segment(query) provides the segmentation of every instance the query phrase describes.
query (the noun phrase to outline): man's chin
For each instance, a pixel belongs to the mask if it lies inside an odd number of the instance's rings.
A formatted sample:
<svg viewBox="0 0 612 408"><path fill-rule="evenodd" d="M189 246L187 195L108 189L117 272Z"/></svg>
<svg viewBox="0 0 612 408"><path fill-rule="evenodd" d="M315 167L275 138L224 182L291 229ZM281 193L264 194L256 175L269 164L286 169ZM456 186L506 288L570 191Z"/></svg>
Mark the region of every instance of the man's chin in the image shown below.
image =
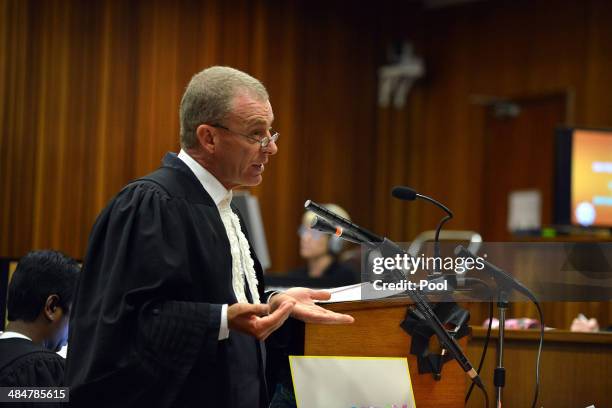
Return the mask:
<svg viewBox="0 0 612 408"><path fill-rule="evenodd" d="M250 177L243 182L242 186L249 187L253 187L259 185L263 180L263 179L262 175L256 175L258 176L254 176Z"/></svg>

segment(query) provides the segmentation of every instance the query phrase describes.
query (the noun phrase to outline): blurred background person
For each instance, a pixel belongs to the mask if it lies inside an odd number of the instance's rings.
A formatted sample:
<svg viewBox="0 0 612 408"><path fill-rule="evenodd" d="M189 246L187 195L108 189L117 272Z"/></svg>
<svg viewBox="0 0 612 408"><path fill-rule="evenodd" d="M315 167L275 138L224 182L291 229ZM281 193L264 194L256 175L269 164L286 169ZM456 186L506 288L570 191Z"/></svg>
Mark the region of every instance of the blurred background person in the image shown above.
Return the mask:
<svg viewBox="0 0 612 408"><path fill-rule="evenodd" d="M36 386L40 387L63 386L65 360L57 353L67 341L69 317L76 286L77 278L80 268L77 262L59 252L51 250L40 250L29 253L20 260L9 284L7 304L8 324L4 333L0 334L0 386L9 387L27 387Z"/></svg>
<svg viewBox="0 0 612 408"><path fill-rule="evenodd" d="M337 237L310 228L310 224L316 215L308 210L302 217L302 222L298 230L298 234L300 238L300 247L299 249L300 257L306 261L305 265L299 267L288 272L288 277L293 278L302 278L323 279L329 283L329 286L343 286L359 282L359 274L347 263L341 261L341 256L345 248L345 241ZM324 204L323 207L345 218L350 220L350 217L346 210L335 204Z"/></svg>

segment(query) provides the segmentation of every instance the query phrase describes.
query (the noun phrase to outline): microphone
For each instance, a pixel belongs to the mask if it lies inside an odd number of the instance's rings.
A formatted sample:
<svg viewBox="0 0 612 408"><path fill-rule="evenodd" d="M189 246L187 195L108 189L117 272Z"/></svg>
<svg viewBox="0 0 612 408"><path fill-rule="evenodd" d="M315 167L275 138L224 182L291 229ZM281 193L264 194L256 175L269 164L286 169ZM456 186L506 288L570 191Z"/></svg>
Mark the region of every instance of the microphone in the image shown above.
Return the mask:
<svg viewBox="0 0 612 408"><path fill-rule="evenodd" d="M398 199L408 201L413 201L419 198L432 203L443 210L447 214L438 224L436 230L434 242L434 255L436 258L440 258L440 251L439 234L444 224L448 221L453 218L453 214L450 209L438 201L428 196L417 193L414 189L404 186L397 186L392 189L392 196ZM435 272L440 272L440 270L436 270Z"/></svg>
<svg viewBox="0 0 612 408"><path fill-rule="evenodd" d="M310 200L306 200L304 208L327 220L333 230L333 224L342 228L343 234L349 233L362 243L367 245L372 248L378 248L387 256L394 254L406 254L406 252L393 242L385 238L379 236L359 226ZM418 290L408 290L407 293L413 299L415 307L425 318L429 322L432 329L446 349L452 353L459 364L466 373L480 388L484 387L482 382L477 372L459 346L455 338L449 334L427 301L423 297Z"/></svg>
<svg viewBox="0 0 612 408"><path fill-rule="evenodd" d="M413 201L417 198L417 194L416 191L408 187L402 186L397 186L392 189L392 196L399 199L409 201Z"/></svg>
<svg viewBox="0 0 612 408"><path fill-rule="evenodd" d="M310 200L307 200L304 205L305 209L310 211L327 220L333 225L340 226L346 231L350 231L352 235L360 240L360 243L368 244L369 243L379 243L384 241L385 239L365 229L360 227L346 219Z"/></svg>
<svg viewBox="0 0 612 408"><path fill-rule="evenodd" d="M401 200L409 201L413 201L419 198L430 202L437 206L447 213L450 218L449 219L453 217L451 210L440 202L428 196L417 193L414 189L404 186L397 186L392 189L392 196Z"/></svg>
<svg viewBox="0 0 612 408"><path fill-rule="evenodd" d="M310 224L310 228L314 229L327 234L333 235L344 240L358 244L362 244L363 242L359 237L351 232L346 230L339 226L335 227L330 223L324 219L319 217L320 216L315 216Z"/></svg>
<svg viewBox="0 0 612 408"><path fill-rule="evenodd" d="M538 302L534 294L525 286L511 275L494 265L480 257L480 261L484 264L485 268L491 275L497 283L504 287L511 287L524 295L532 301L536 303ZM476 259L475 255L461 245L458 245L455 249L455 255L467 258Z"/></svg>

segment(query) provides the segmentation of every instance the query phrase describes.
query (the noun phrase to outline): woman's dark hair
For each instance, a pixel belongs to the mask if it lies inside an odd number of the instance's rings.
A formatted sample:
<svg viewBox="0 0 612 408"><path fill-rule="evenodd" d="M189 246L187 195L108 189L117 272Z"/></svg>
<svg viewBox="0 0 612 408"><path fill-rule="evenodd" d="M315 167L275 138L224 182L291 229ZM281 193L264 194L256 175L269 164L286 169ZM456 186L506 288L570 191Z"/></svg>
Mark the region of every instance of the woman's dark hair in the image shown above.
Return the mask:
<svg viewBox="0 0 612 408"><path fill-rule="evenodd" d="M31 322L37 318L43 309L47 299L51 295L55 294L59 297L58 306L61 306L65 313L69 313L75 292L78 274L80 270L79 264L71 258L59 252L51 250L40 250L31 252L21 258L11 279L8 290L7 309L9 321L21 320Z"/></svg>

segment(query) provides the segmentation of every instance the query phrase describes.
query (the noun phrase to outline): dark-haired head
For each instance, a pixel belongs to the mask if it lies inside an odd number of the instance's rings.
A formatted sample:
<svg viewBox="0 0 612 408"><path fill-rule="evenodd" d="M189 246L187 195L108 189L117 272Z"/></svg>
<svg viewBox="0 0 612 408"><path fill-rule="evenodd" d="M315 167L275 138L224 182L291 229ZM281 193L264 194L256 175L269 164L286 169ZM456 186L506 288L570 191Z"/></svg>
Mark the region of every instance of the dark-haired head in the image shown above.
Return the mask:
<svg viewBox="0 0 612 408"><path fill-rule="evenodd" d="M31 251L20 260L10 282L8 290L7 308L9 324L6 330L17 327L32 337L34 341L42 339L46 347L53 349L60 347L65 340L67 332L67 322L75 292L78 275L80 269L78 263L69 257L59 252L51 250Z"/></svg>

